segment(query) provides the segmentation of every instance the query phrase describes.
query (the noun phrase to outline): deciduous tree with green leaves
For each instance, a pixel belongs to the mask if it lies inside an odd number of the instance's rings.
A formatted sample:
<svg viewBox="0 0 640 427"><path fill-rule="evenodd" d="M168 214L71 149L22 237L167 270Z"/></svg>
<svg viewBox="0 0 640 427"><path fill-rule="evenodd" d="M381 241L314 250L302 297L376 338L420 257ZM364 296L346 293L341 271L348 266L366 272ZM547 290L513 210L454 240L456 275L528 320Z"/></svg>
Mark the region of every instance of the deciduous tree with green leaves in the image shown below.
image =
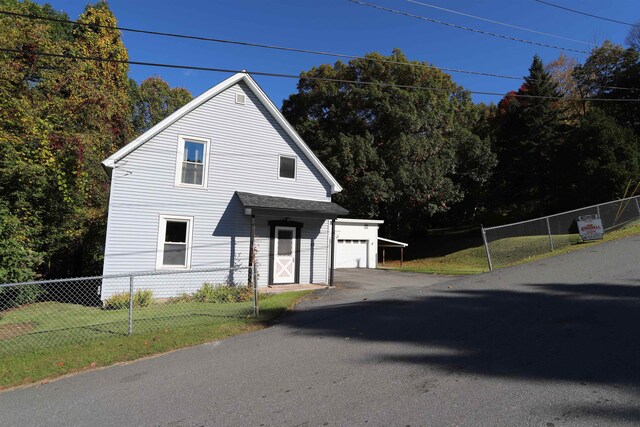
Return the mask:
<svg viewBox="0 0 640 427"><path fill-rule="evenodd" d="M484 183L490 175L494 160L488 140L481 139L472 131L474 121L480 117L467 92L453 82L450 76L421 62L408 60L400 50L394 50L390 57L371 52L361 59L315 67L301 74L297 92L283 102L283 113L332 173L344 187L344 191L336 195L335 200L349 209L351 215L364 218L379 217L385 219L388 235L399 236L428 228L434 214L445 212L453 205L465 199L469 192L469 183ZM387 85L340 83L306 78L317 77L378 83Z"/></svg>

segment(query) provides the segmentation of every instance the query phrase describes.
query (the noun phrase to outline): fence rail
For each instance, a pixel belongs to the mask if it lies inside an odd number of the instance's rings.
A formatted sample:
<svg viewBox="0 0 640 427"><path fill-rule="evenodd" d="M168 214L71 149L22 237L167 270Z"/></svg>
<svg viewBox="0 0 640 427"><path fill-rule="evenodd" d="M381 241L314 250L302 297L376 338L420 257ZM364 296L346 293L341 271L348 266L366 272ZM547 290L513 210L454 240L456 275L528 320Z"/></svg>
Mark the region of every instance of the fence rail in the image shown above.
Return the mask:
<svg viewBox="0 0 640 427"><path fill-rule="evenodd" d="M538 255L563 248L576 243L580 241L576 220L578 216L593 215L599 215L606 232L621 228L630 223L640 219L640 196L634 196L605 203L586 207L534 219L493 227L482 228L482 235L485 246L488 264L490 269L508 265Z"/></svg>
<svg viewBox="0 0 640 427"><path fill-rule="evenodd" d="M213 326L225 320L252 317L258 314L258 288L248 281L255 276L255 271L250 274L250 268L239 267L177 271L144 272L126 275L95 276L64 279L36 281L0 285L0 354L70 344L112 336L124 336L161 330L169 328Z"/></svg>

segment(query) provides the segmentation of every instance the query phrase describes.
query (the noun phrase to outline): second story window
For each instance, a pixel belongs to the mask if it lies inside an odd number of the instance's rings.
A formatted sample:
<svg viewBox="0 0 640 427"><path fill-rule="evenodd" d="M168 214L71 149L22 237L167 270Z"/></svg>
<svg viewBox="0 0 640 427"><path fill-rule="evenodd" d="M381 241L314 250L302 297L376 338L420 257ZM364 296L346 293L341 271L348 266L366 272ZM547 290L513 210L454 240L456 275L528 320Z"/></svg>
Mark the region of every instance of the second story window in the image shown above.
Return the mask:
<svg viewBox="0 0 640 427"><path fill-rule="evenodd" d="M290 179L296 180L296 158L292 157L280 156L279 159L279 178Z"/></svg>
<svg viewBox="0 0 640 427"><path fill-rule="evenodd" d="M176 184L182 186L197 187L206 188L207 173L208 167L209 140L200 138L184 137L180 137L179 142L178 159L176 179Z"/></svg>

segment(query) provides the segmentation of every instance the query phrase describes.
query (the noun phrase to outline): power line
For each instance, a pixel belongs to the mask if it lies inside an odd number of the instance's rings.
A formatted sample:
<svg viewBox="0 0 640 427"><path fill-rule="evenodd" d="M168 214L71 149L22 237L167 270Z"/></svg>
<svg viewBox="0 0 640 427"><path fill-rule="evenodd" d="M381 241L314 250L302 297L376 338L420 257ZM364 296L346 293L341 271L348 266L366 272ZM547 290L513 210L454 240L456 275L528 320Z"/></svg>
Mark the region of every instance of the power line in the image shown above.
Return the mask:
<svg viewBox="0 0 640 427"><path fill-rule="evenodd" d="M640 27L640 25L626 22L618 20L597 15L584 12L569 8L542 0L533 0L546 5L564 10L571 12L598 19L616 23L629 26L636 27Z"/></svg>
<svg viewBox="0 0 640 427"><path fill-rule="evenodd" d="M47 21L68 24L102 28L127 32L194 40L268 49L325 56L348 59L353 59L423 68L434 69L455 73L497 78L516 80L522 80L522 77L494 73L475 71L453 68L441 67L424 63L416 63L397 61L388 59L367 57L331 52L264 44L232 40L163 32L99 24L89 24L65 19L41 16L0 10L0 15L5 15L30 19ZM610 87L602 87L608 89L637 91L638 89L632 88Z"/></svg>
<svg viewBox="0 0 640 427"><path fill-rule="evenodd" d="M30 50L26 52L18 49L0 47L0 52L19 54L27 53L31 55L88 61L104 62L175 69L228 73L245 73L260 76L295 79L300 80L323 81L338 83L371 86L424 90L438 92L451 92L451 89L425 86L401 85L390 83L371 81L360 81L344 79L310 76L305 76L289 74L268 72L218 68L161 63L146 62L87 56L54 53ZM570 101L633 102L640 102L640 98L575 98ZM563 100L563 97L531 95L525 94L512 94L511 96L520 98L543 99ZM477 91L462 89L465 92L473 94L496 96L502 97L506 94L498 92Z"/></svg>
<svg viewBox="0 0 640 427"><path fill-rule="evenodd" d="M509 36L468 27L450 23L414 14L369 3L357 0L346 0L359 5L368 7L392 13L409 17L442 25L450 27L499 38L512 41L560 50L586 54L590 53L589 52L581 50L557 46L533 41Z"/></svg>
<svg viewBox="0 0 640 427"><path fill-rule="evenodd" d="M202 41L245 46L284 51L318 55L340 58L351 59L358 59L377 62L405 65L443 70L450 72L484 76L508 79L521 80L521 77L492 73L434 66L436 65L410 63L385 59L365 57L340 53L331 52L281 46L231 40L164 32L98 24L88 24L76 21L69 20L0 10L0 14L17 17L76 25L88 26L142 34L161 36Z"/></svg>
<svg viewBox="0 0 640 427"><path fill-rule="evenodd" d="M491 23L508 27L541 35L591 46L593 46L592 43L544 32L523 27L490 19L462 12L457 11L434 5L415 0L404 0L410 3L417 4L422 6L455 14Z"/></svg>

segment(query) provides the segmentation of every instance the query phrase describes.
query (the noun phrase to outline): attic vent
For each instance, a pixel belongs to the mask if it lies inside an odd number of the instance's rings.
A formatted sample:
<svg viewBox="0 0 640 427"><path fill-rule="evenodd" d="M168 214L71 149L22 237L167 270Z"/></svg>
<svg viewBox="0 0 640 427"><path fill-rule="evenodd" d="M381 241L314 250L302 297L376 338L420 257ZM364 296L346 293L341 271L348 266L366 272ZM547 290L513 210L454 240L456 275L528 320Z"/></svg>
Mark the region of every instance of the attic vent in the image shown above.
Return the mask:
<svg viewBox="0 0 640 427"><path fill-rule="evenodd" d="M238 104L245 105L246 101L246 95L241 93L237 93L235 96L235 103Z"/></svg>

